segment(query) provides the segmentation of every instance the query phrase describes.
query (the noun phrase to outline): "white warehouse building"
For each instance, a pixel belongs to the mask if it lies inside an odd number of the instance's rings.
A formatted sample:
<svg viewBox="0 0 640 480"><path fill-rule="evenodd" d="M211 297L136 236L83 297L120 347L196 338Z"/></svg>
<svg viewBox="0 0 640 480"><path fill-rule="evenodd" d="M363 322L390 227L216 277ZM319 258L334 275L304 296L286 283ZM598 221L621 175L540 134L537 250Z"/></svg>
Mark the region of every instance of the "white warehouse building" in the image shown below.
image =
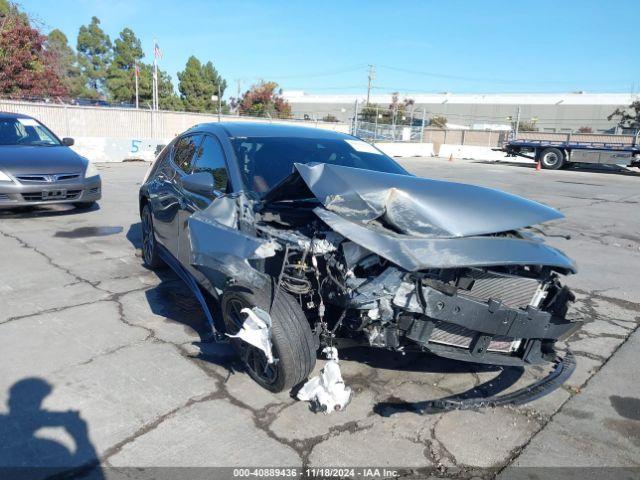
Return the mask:
<svg viewBox="0 0 640 480"><path fill-rule="evenodd" d="M639 96L628 93L594 93L577 92L573 93L458 94L454 93L422 94L399 94L400 101L407 99L413 99L413 118L419 120L425 115L427 121L434 116L443 116L447 118L448 123L459 127L497 129L501 126L510 125L516 118L519 109L521 122L533 123L538 130L544 132L574 132L581 128L590 128L594 133L612 131L616 125L615 120L607 120L608 116L618 108L628 107ZM343 122L352 121L357 99L360 109L367 99L365 95L346 94L334 95L308 94L302 91L284 91L283 96L290 103L294 117L316 120L331 115ZM388 108L392 101L392 94L371 94L370 103L377 105L382 109Z"/></svg>

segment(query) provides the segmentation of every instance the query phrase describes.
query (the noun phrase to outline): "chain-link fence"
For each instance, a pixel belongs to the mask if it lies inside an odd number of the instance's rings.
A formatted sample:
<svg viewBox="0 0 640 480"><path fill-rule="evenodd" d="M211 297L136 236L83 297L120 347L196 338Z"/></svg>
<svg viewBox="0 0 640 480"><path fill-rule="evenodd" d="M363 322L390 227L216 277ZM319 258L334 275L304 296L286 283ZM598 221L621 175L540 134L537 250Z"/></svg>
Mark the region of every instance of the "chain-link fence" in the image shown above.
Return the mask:
<svg viewBox="0 0 640 480"><path fill-rule="evenodd" d="M356 107L351 127L351 133L369 142L420 142L433 144L436 149L442 144L496 148L515 138L525 140L543 140L563 142L578 142L632 144L638 141L636 131L621 131L617 134L576 132L556 133L537 131L515 131L515 125L504 124L498 125L474 123L470 126L450 123L445 117L429 113L422 109L416 111L411 109L406 105L401 104L395 108L389 109L374 106Z"/></svg>

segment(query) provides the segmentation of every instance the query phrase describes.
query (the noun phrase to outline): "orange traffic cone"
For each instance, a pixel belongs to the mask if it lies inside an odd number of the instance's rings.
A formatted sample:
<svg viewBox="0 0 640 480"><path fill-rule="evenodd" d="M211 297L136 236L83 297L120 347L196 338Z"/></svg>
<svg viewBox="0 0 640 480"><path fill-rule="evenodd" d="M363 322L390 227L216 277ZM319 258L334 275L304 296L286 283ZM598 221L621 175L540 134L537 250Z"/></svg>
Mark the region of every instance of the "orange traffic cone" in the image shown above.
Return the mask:
<svg viewBox="0 0 640 480"><path fill-rule="evenodd" d="M448 161L451 162L453 161L453 156L451 153Z"/></svg>
<svg viewBox="0 0 640 480"><path fill-rule="evenodd" d="M535 170L537 171L541 171L541 162L538 160L536 164Z"/></svg>

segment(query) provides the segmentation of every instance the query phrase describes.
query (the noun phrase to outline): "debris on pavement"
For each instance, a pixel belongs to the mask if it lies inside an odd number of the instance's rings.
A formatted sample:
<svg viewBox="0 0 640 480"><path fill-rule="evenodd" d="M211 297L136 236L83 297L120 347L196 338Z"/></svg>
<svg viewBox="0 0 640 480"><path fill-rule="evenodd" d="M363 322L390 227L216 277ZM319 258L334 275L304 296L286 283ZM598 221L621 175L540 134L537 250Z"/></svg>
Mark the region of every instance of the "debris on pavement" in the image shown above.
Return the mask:
<svg viewBox="0 0 640 480"><path fill-rule="evenodd" d="M318 376L311 379L298 391L297 396L299 400L311 402L312 411L322 411L326 414L336 411L343 411L352 399L352 389L346 386L343 380L340 369L337 349L334 347L326 347L323 351L327 356L328 360Z"/></svg>

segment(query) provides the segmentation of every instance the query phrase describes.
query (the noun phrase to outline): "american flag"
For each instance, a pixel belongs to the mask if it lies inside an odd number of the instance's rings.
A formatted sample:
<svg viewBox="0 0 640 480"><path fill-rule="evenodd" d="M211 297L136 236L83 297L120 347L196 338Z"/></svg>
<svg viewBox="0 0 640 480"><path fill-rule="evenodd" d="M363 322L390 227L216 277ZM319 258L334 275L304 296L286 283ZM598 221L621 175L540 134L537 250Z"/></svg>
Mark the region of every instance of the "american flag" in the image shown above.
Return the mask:
<svg viewBox="0 0 640 480"><path fill-rule="evenodd" d="M163 53L159 46L157 42L154 42L154 57L157 59L162 59L163 57Z"/></svg>

